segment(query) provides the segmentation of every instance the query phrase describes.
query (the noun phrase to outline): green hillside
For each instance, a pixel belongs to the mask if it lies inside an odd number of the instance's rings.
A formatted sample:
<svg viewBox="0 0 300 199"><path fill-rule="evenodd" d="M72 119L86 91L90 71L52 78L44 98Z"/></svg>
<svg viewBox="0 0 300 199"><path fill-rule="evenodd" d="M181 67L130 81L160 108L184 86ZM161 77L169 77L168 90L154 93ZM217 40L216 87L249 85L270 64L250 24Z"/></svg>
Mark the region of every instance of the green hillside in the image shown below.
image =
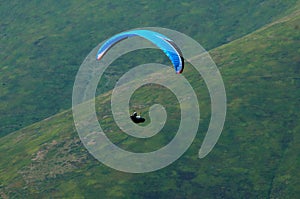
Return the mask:
<svg viewBox="0 0 300 199"><path fill-rule="evenodd" d="M300 14L299 10L292 14L275 22L240 39L212 50L211 54L219 67L224 80L228 99L228 111L224 130L216 146L210 154L203 159L198 159L197 154L207 127L210 113L208 108L209 100L205 85L196 85L196 91L200 94L199 98L202 118L197 138L189 149L178 161L163 169L155 172L142 174L130 174L119 172L109 168L95 160L82 145L74 127L71 111L66 111L8 135L0 139L0 194L2 198L63 198L215 198L297 198L300 189L299 184L299 135L300 125L298 121L300 115L298 110L300 99L300 67L300 33L299 29L300 19ZM158 135L145 142L130 138L123 134L119 134L108 111L109 105L109 95L102 95L97 100L98 118L104 118L102 122L109 137L121 147L141 151L145 151L160 147L170 140L169 134ZM177 118L176 106L165 102L165 95L171 101L175 99L162 88L156 88L156 95L150 96L152 86L141 88L132 99L134 103L139 103L142 99L147 98L147 103L159 102L166 105L171 110L166 129L162 130L171 134L176 131L175 122ZM198 77L187 67L185 74L194 85Z"/></svg>
<svg viewBox="0 0 300 199"><path fill-rule="evenodd" d="M38 0L24 1L11 0L1 3L0 10L0 110L0 137L71 107L71 93L76 71L89 51L101 41L121 31L137 27L156 26L174 29L191 36L198 41L208 50L247 34L289 12L294 6L296 0L245 0L241 1L233 0L211 1L207 0L189 1L176 0L168 1L148 1L144 0L134 1L80 0L68 1Z"/></svg>

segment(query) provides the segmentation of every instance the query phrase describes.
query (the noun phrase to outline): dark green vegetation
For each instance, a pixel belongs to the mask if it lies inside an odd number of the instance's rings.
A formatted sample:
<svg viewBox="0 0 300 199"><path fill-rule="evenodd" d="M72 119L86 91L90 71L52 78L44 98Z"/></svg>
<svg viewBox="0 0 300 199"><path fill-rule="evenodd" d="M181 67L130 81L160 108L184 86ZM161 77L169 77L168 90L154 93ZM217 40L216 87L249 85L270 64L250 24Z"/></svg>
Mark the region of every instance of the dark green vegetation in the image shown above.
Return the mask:
<svg viewBox="0 0 300 199"><path fill-rule="evenodd" d="M295 0L245 0L241 1L233 0L212 1L208 0L188 1L177 0L167 1L121 1L93 0L56 1L52 0L36 1L23 1L11 0L6 2L2 2L0 8L0 53L0 137L71 107L71 95L75 74L81 63L90 50L100 42L118 32L132 28L150 26L156 26L174 29L189 35L198 41L208 50L247 34L285 14L287 10L293 8Z"/></svg>
<svg viewBox="0 0 300 199"><path fill-rule="evenodd" d="M225 127L220 139L213 151L203 159L198 159L197 154L209 120L208 96L204 85L195 85L200 101L202 119L198 135L191 147L180 159L171 165L157 172L142 174L127 174L113 170L95 160L82 145L74 128L71 111L66 111L16 132L8 135L0 139L0 191L1 197L23 198L30 197L34 198L49 197L89 198L102 196L104 198L297 198L300 193L299 170L300 166L299 153L300 148L299 139L300 123L299 125L300 88L300 33L299 29L300 19L300 14L299 10L240 39L212 50L211 54L219 67L225 83L228 100L228 109ZM109 95L103 95L98 98L97 108L99 112L98 116L105 127L107 134L113 138L121 147L128 148L136 147L133 140L127 139L126 135L118 133L108 109L109 103ZM157 88L156 97L148 94L154 86L145 86L138 91L132 100L132 104L138 104L146 98L147 103L160 102L167 105L162 96L167 93L167 99L174 100L173 96L161 88ZM176 125L171 125L177 118L176 103L168 106L170 113L170 121L166 131L171 133L176 132ZM150 150L164 144L169 138L167 134L163 139L150 138L149 144L145 143L143 150ZM187 68L185 74L192 84L198 81L199 77L195 75L191 69ZM133 150L142 150L137 147Z"/></svg>

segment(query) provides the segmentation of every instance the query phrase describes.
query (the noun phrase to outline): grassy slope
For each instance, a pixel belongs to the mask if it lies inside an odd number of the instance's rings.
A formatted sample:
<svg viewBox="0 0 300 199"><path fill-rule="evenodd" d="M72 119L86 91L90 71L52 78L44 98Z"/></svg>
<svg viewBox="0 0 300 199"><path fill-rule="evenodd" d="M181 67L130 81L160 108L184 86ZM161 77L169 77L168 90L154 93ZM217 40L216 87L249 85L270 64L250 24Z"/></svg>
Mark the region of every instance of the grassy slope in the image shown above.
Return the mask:
<svg viewBox="0 0 300 199"><path fill-rule="evenodd" d="M285 1L281 0L249 0L239 1L233 0L211 1L207 0L191 1L174 0L172 4L167 1L122 1L114 2L103 0L49 1L22 1L12 0L1 4L0 10L0 44L0 113L0 136L5 135L70 107L73 82L77 69L88 52L101 41L118 32L132 28L148 26L159 26L174 29L190 35L208 49L218 46L240 37L270 22L284 13L287 8L292 8L296 0Z"/></svg>
<svg viewBox="0 0 300 199"><path fill-rule="evenodd" d="M201 143L207 124L209 113L205 105L208 101L204 85L199 85L197 89L204 96L200 99L203 120L197 138L185 155L169 167L153 173L134 175L122 173L111 169L98 162L90 156L82 145L74 129L72 117L70 110L43 121L34 124L22 130L1 138L0 143L0 193L3 198L7 196L23 197L29 195L36 198L45 197L91 197L96 196L138 198L142 197L149 198L153 197L158 198L219 198L295 198L299 193L299 138L298 134L300 127L297 121L300 96L299 89L300 83L299 74L300 18L299 11L281 21L214 50L211 53L221 71L226 87L228 98L228 110L227 119L223 134L214 150L203 160L197 159L197 151ZM98 108L100 117L106 114L108 106L106 95L99 99ZM115 131L110 115L103 122L107 130ZM140 90L135 99L137 103L151 88L145 88ZM193 84L195 78L192 71L187 70L186 74ZM121 144L125 147L132 145L136 140L126 140ZM115 142L126 139L125 135L114 135ZM171 126L166 131L171 132L175 131L171 120ZM165 140L158 141L154 139L152 143L163 144ZM150 144L146 144L146 150L151 149L151 139ZM162 95L163 90L157 93Z"/></svg>
<svg viewBox="0 0 300 199"><path fill-rule="evenodd" d="M299 193L299 179L298 172L294 172L299 169L299 160L297 157L297 152L299 148L298 140L299 124L298 120L300 112L296 111L299 106L300 95L298 91L300 86L299 75L299 67L300 63L299 50L300 42L299 28L300 16L298 10L293 14L267 27L231 44L222 47L213 52L215 59L226 60L230 59L231 61L223 64L219 62L219 66L224 67L224 75L226 78L231 77L230 83L234 97L230 99L229 107L229 125L233 125L231 133L238 134L237 141L239 141L242 153L250 153L254 155L250 158L243 159L242 164L256 165L262 171L260 175L268 176L270 182L256 182L256 186L264 186L269 187L268 197L275 198L296 198ZM237 44L243 48L239 54L233 50ZM230 68L228 71L229 76L225 75L226 68ZM234 116L231 121L230 115Z"/></svg>

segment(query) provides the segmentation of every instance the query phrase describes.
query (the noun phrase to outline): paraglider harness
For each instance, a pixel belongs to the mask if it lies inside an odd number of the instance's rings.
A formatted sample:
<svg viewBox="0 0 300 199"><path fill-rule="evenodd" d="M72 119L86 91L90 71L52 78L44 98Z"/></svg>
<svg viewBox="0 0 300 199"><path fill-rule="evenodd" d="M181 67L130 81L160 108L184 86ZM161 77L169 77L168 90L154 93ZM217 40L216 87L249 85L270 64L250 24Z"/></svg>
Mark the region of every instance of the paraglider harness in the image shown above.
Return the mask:
<svg viewBox="0 0 300 199"><path fill-rule="evenodd" d="M133 112L133 113L130 117L133 122L136 123L141 123L145 122L145 119L143 118L139 115L138 116L136 112Z"/></svg>

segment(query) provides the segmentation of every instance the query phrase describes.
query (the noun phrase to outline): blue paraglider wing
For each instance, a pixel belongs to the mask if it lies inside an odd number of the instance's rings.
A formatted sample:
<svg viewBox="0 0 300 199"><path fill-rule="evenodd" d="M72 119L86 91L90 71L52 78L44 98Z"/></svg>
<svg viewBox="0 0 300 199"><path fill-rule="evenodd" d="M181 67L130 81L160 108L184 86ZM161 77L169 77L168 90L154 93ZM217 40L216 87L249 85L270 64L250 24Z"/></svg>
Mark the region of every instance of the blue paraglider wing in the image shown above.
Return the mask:
<svg viewBox="0 0 300 199"><path fill-rule="evenodd" d="M127 38L137 36L141 37L151 42L163 51L168 57L172 63L177 74L183 73L182 72L184 68L184 60L182 54L180 50L172 40L161 34L153 31L147 30L131 30L133 31L124 32L116 35L107 40L100 48L98 51L97 56L97 60L100 60L106 53L109 49L119 42Z"/></svg>

